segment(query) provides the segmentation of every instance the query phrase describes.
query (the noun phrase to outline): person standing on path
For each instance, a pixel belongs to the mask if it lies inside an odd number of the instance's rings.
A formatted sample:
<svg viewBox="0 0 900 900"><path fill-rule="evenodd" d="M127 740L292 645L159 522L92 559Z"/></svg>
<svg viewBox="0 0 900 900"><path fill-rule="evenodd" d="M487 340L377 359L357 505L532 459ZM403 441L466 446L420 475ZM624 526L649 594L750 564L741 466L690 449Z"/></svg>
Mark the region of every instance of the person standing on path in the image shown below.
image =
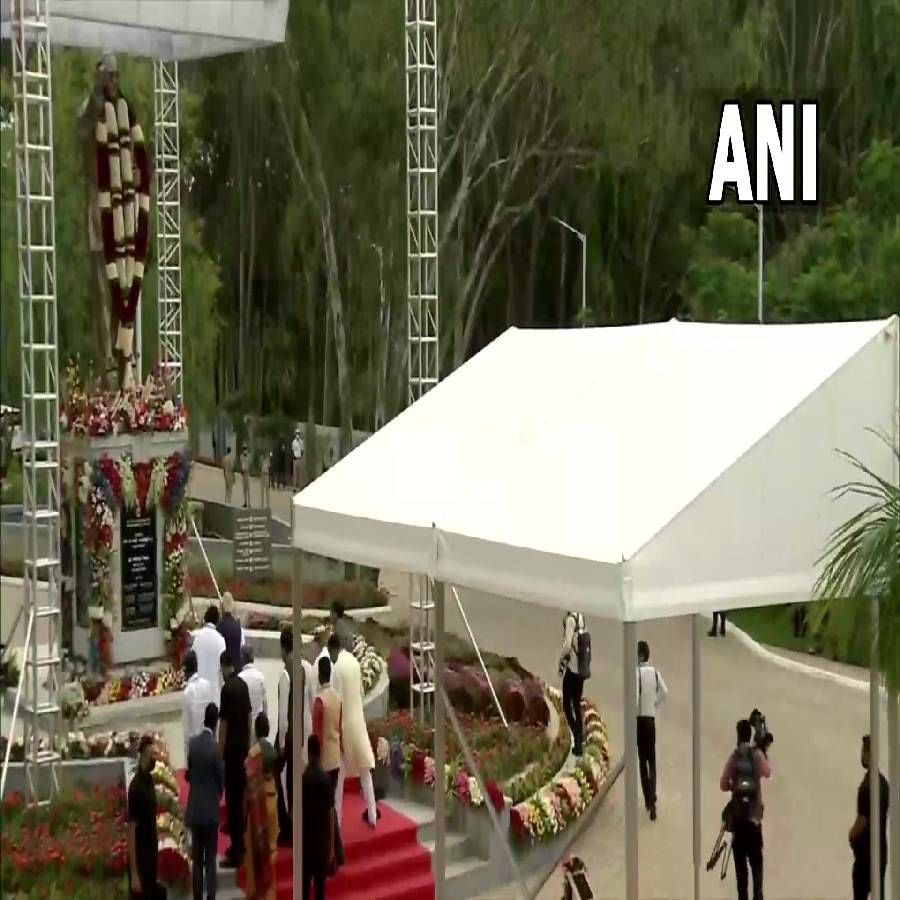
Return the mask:
<svg viewBox="0 0 900 900"><path fill-rule="evenodd" d="M646 807L652 822L657 819L656 715L665 702L668 692L665 682L656 668L650 665L650 649L647 641L639 641L637 651L639 664L637 673L638 711L636 726L639 767L642 790Z"/></svg>
<svg viewBox="0 0 900 900"><path fill-rule="evenodd" d="M235 477L235 457L232 448L229 446L223 461L223 472L225 488L225 499L226 505L231 506Z"/></svg>
<svg viewBox="0 0 900 900"><path fill-rule="evenodd" d="M718 626L718 634L721 636L725 636L725 630L726 612L717 611L713 613L713 618L711 630L709 631L708 635L714 637L717 635L717 624Z"/></svg>
<svg viewBox="0 0 900 900"><path fill-rule="evenodd" d="M564 636L560 654L559 667L562 678L562 700L564 713L571 732L573 744L572 752L577 759L583 755L584 732L582 702L585 679L580 675L576 641L579 634L585 633L585 624L582 614L569 611L564 618Z"/></svg>
<svg viewBox="0 0 900 900"><path fill-rule="evenodd" d="M243 505L245 509L250 507L250 468L251 460L248 447L244 444L240 456L240 463L242 478L243 495L244 501Z"/></svg>
<svg viewBox="0 0 900 900"><path fill-rule="evenodd" d="M221 694L220 712L219 743L224 763L226 805L231 846L226 855L225 864L226 868L240 868L244 854L244 825L246 778L245 762L250 748L250 700L247 685L236 673L233 659L227 650L222 653L221 662L224 683Z"/></svg>
<svg viewBox="0 0 900 900"><path fill-rule="evenodd" d="M276 752L269 741L269 720L264 712L254 719L254 731L256 742L248 754L246 762L246 825L245 846L246 850L244 871L246 882L244 888L248 900L276 900L276 863L278 824L275 773L277 766Z"/></svg>
<svg viewBox="0 0 900 900"><path fill-rule="evenodd" d="M338 826L342 826L342 804L345 778L358 776L366 807L362 818L371 828L375 828L379 817L375 796L372 772L375 767L375 760L365 721L364 706L364 691L360 664L352 653L342 649L340 640L336 634L331 634L327 647L332 665L335 688L341 699L343 732L341 765L336 790L336 807L338 818Z"/></svg>
<svg viewBox="0 0 900 900"><path fill-rule="evenodd" d="M238 676L247 683L251 706L251 722L254 726L260 713L264 713L268 716L265 676L255 665L255 655L252 647L245 644L241 649L241 657L242 665ZM265 736L268 740L268 730Z"/></svg>
<svg viewBox="0 0 900 900"><path fill-rule="evenodd" d="M185 751L185 759L187 759L190 743L193 738L204 731L204 718L207 704L213 701L212 689L208 681L198 674L198 664L196 652L192 649L185 654L183 666L186 683L183 690L182 713L182 722Z"/></svg>
<svg viewBox="0 0 900 900"><path fill-rule="evenodd" d="M331 780L322 765L320 740L314 735L310 735L307 742L308 765L303 775L303 849L302 900L312 900L312 888L315 887L315 900L325 900L327 875L334 855L334 791Z"/></svg>
<svg viewBox="0 0 900 900"><path fill-rule="evenodd" d="M260 460L260 486L261 506L266 509L270 509L270 492L272 475L271 472L271 453L266 449L262 454Z"/></svg>
<svg viewBox="0 0 900 900"><path fill-rule="evenodd" d="M224 789L224 767L221 753L215 738L215 732L218 725L218 711L215 703L210 702L205 706L202 731L191 739L187 755L186 781L190 787L184 822L191 832L193 883L193 900L202 900L205 880L205 891L207 900L215 900L217 884L217 867L216 863L221 799Z"/></svg>
<svg viewBox="0 0 900 900"><path fill-rule="evenodd" d="M154 739L147 734L140 739L138 751L138 765L127 790L127 839L129 855L129 882L130 896L136 900L158 900L165 895L158 881L158 845L156 792L152 776L156 763L156 751Z"/></svg>
<svg viewBox="0 0 900 900"><path fill-rule="evenodd" d="M871 827L870 780L872 776L870 769L870 735L865 735L862 740L861 761L865 774L857 792L857 814L848 836L854 859L852 872L853 900L867 900L871 892ZM885 876L888 856L887 825L889 802L889 783L880 771L878 775L879 780L880 808L878 816L880 851L880 897L885 900ZM894 853L900 852L900 848L893 848Z"/></svg>
<svg viewBox="0 0 900 900"><path fill-rule="evenodd" d="M313 732L319 741L322 757L322 767L328 775L333 790L334 800L332 807L332 815L334 820L335 848L335 858L338 865L343 864L343 850L340 827L341 818L338 808L341 798L337 793L339 783L344 745L343 720L343 708L340 696L331 684L332 674L331 660L326 656L318 660L318 678L320 689L314 705L313 714Z"/></svg>
<svg viewBox="0 0 900 900"><path fill-rule="evenodd" d="M222 652L226 650L226 641L218 629L220 616L218 608L214 605L210 605L204 615L204 626L193 634L192 648L196 655L198 666L198 674L209 683L214 698L219 697L222 687L222 681L220 661Z"/></svg>
<svg viewBox="0 0 900 900"><path fill-rule="evenodd" d="M762 800L761 779L771 777L771 766L764 754L753 745L753 729L749 721L745 719L737 723L737 747L728 758L720 780L721 791L731 793L732 798L728 806L728 827L732 834L732 851L734 859L738 900L748 900L748 866L752 877L753 889L753 900L763 900L763 847L762 824L764 805Z"/></svg>
<svg viewBox="0 0 900 900"><path fill-rule="evenodd" d="M304 442L299 428L295 431L292 443L292 464L293 484L294 490L299 491L302 487L302 469L304 453Z"/></svg>

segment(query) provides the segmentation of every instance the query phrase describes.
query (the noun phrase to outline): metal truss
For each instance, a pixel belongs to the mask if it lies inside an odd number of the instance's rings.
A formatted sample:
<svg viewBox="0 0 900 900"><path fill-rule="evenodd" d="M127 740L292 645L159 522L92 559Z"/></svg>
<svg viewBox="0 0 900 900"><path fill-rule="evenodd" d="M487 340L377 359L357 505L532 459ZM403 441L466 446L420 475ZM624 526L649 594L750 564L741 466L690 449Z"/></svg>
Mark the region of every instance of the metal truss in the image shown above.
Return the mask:
<svg viewBox="0 0 900 900"><path fill-rule="evenodd" d="M408 403L412 404L439 381L438 231L438 94L437 17L436 0L405 0L406 151L407 173L407 241ZM434 606L429 578L411 578L410 644L411 662L411 706L424 720L426 709L434 700Z"/></svg>
<svg viewBox="0 0 900 900"><path fill-rule="evenodd" d="M159 60L154 62L154 103L155 111L154 134L157 234L158 361L162 371L172 381L176 395L183 395L181 207L180 188L180 157L178 63Z"/></svg>
<svg viewBox="0 0 900 900"><path fill-rule="evenodd" d="M2 779L5 788L9 754L18 716L21 709L25 754L25 773L31 802L48 804L58 794L61 728L60 702L61 662L60 460L58 352L54 216L55 210L50 53L48 0L9 0L13 73L18 267L22 385L24 573L22 607L27 618L25 648Z"/></svg>

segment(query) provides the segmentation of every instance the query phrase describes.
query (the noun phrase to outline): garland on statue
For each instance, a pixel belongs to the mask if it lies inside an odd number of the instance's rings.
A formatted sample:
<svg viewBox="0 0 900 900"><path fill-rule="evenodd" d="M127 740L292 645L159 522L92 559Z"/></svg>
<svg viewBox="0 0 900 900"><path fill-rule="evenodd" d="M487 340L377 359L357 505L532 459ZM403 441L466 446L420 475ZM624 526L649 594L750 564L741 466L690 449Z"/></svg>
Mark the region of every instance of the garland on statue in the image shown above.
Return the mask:
<svg viewBox="0 0 900 900"><path fill-rule="evenodd" d="M118 324L116 347L126 357L131 357L135 316L140 296L149 240L150 168L142 131L126 99L120 95L115 102L105 101L96 126L96 142L97 182L104 255L115 317Z"/></svg>
<svg viewBox="0 0 900 900"><path fill-rule="evenodd" d="M93 602L89 612L92 623L91 660L92 668L106 670L112 663L112 626L115 614L114 595L111 582L114 512L122 508L140 515L159 506L167 513L162 586L166 637L170 654L179 662L184 649L189 618L185 587L187 527L187 503L185 495L190 471L189 454L176 452L167 458L157 458L149 462L134 463L126 456L116 461L105 455L94 463L83 462L78 484L78 500L84 515L85 543L90 559ZM72 481L66 474L64 485Z"/></svg>

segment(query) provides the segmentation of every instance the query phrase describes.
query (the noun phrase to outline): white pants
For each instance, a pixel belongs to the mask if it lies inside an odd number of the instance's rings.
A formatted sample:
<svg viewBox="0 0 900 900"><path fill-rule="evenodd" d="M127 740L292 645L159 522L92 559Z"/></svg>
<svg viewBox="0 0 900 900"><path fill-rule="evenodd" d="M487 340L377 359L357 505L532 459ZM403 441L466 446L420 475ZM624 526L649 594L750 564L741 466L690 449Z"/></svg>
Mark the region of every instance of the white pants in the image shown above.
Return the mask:
<svg viewBox="0 0 900 900"><path fill-rule="evenodd" d="M363 796L366 802L369 823L374 825L377 821L377 813L375 795L371 770L364 770L359 777ZM339 828L342 824L342 806L345 776L345 766L341 764L335 796L335 805Z"/></svg>

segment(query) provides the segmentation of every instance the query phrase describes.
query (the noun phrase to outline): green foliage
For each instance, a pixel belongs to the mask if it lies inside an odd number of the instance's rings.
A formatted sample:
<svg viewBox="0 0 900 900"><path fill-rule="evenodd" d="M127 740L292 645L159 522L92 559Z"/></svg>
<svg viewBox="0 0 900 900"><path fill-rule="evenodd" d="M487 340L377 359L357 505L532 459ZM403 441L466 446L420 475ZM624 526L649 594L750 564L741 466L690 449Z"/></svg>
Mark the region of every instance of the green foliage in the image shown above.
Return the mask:
<svg viewBox="0 0 900 900"><path fill-rule="evenodd" d="M837 497L853 497L863 508L831 534L823 559L825 566L814 591L823 602L820 622L842 600L854 604L851 608L844 607L842 615L829 624L829 628L841 641L854 642L871 614L871 604L876 601L879 608L879 633L878 650L882 671L888 684L900 690L900 486L882 478L851 454L841 453L856 471L857 479L839 486L834 492ZM900 447L883 438L896 470L900 470Z"/></svg>

